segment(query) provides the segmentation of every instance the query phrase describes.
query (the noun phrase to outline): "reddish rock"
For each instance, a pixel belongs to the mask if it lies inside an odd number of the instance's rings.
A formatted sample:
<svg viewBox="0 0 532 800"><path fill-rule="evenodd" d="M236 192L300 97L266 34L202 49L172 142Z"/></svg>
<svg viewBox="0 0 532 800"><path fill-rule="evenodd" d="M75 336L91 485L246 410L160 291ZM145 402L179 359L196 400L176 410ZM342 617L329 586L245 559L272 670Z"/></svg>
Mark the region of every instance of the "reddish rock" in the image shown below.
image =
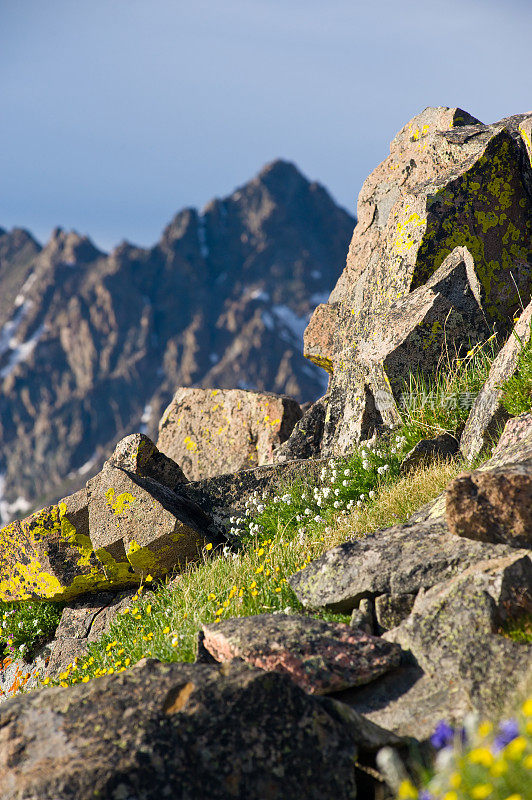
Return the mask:
<svg viewBox="0 0 532 800"><path fill-rule="evenodd" d="M488 470L478 470L460 475L452 481L447 488L446 499L446 518L450 531L459 536L486 542L510 544L515 547L532 547L532 460L519 463L509 464Z"/></svg>
<svg viewBox="0 0 532 800"><path fill-rule="evenodd" d="M219 662L240 658L252 665L268 671L286 673L302 688L310 694L325 694L368 683L398 665L400 660L400 649L348 625L328 622L308 617L279 614L267 614L251 617L229 619L203 627L203 647Z"/></svg>
<svg viewBox="0 0 532 800"><path fill-rule="evenodd" d="M294 400L285 396L240 390L213 390L189 388L179 388L162 418L159 427L158 448L181 466L189 480L194 481L261 465L272 462L274 449L288 439L296 422L301 418L302 414L299 404Z"/></svg>

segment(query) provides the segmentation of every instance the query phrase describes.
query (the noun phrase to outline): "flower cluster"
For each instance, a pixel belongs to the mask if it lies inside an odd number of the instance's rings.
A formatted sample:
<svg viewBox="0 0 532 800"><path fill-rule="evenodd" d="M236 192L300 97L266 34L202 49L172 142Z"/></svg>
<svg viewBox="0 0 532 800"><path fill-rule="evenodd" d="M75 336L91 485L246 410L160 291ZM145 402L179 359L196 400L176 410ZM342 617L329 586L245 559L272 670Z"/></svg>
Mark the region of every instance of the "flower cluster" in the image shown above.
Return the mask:
<svg viewBox="0 0 532 800"><path fill-rule="evenodd" d="M2 646L5 654L12 659L30 657L36 646L52 637L61 616L63 605L46 602L20 602L8 603L0 602L0 658L2 654Z"/></svg>
<svg viewBox="0 0 532 800"><path fill-rule="evenodd" d="M495 726L490 722L479 722L473 714L465 720L464 727L456 730L444 722L440 722L430 740L438 752L435 761L435 773L424 788L418 789L408 780L403 782L398 793L399 800L529 800L532 796L532 696L523 703L519 714L512 718L504 720Z"/></svg>

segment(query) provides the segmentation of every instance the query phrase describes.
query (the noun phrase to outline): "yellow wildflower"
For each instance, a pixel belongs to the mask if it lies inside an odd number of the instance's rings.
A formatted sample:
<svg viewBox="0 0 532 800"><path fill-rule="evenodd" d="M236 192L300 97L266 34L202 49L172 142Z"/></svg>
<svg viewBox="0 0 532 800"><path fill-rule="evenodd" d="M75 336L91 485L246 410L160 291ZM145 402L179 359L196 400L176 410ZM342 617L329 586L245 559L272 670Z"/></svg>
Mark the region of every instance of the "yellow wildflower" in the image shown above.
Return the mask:
<svg viewBox="0 0 532 800"><path fill-rule="evenodd" d="M523 736L519 736L514 739L506 746L504 751L506 756L512 760L519 760L527 746L526 740Z"/></svg>
<svg viewBox="0 0 532 800"><path fill-rule="evenodd" d="M212 543L208 543L205 547L206 552L211 550L213 546Z"/></svg>
<svg viewBox="0 0 532 800"><path fill-rule="evenodd" d="M485 783L487 784L479 784L475 786L471 789L471 797L475 800L486 800L493 791L493 785Z"/></svg>
<svg viewBox="0 0 532 800"><path fill-rule="evenodd" d="M491 751L486 747L479 747L481 748L476 748L471 751L468 756L468 760L473 764L480 764L485 767L490 767L494 761L494 757Z"/></svg>
<svg viewBox="0 0 532 800"><path fill-rule="evenodd" d="M532 697L529 697L524 703L522 707L522 711L524 715L528 717L532 717Z"/></svg>
<svg viewBox="0 0 532 800"><path fill-rule="evenodd" d="M418 792L412 783L408 779L401 782L398 793L399 800L417 800L418 796Z"/></svg>
<svg viewBox="0 0 532 800"><path fill-rule="evenodd" d="M486 721L480 724L478 730L479 736L483 738L487 737L491 733L493 729L493 723Z"/></svg>

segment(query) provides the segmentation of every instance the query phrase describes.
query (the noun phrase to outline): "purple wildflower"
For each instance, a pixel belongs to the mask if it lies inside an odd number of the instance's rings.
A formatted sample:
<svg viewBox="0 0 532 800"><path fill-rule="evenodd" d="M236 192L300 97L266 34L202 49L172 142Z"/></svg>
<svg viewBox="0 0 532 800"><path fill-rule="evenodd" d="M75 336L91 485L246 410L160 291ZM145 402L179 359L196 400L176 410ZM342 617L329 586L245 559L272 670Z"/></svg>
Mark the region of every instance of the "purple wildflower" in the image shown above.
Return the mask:
<svg viewBox="0 0 532 800"><path fill-rule="evenodd" d="M500 752L503 748L519 735L519 729L517 721L514 719L509 719L500 723L498 735L495 738L493 744L493 751L496 753Z"/></svg>
<svg viewBox="0 0 532 800"><path fill-rule="evenodd" d="M437 725L430 739L432 745L438 750L440 750L452 744L454 739L454 730L448 723L443 720L440 720Z"/></svg>
<svg viewBox="0 0 532 800"><path fill-rule="evenodd" d="M423 790L419 793L418 800L433 800L433 796L426 790Z"/></svg>

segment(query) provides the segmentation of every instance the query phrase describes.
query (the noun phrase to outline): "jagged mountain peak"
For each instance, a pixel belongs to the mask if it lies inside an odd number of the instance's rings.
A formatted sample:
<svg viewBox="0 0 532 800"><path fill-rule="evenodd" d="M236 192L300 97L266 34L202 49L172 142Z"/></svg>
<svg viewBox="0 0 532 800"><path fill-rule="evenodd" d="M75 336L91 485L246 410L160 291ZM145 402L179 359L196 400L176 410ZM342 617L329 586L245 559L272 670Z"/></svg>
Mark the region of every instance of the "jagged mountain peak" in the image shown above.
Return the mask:
<svg viewBox="0 0 532 800"><path fill-rule="evenodd" d="M202 212L188 206L175 215L152 248L141 248L124 241L107 256L86 236L57 228L41 253L36 246L23 258L8 296L4 290L14 273L12 256L0 278L0 336L6 344L0 358L0 475L3 479L0 513L22 496L27 504L55 499L82 484L120 437L139 429L153 435L159 417L178 386L236 387L288 393L303 401L315 398L324 391L322 372L302 357L302 329L319 298L329 293L343 265L354 220L324 192L320 195L292 163L278 160L264 167L254 178L224 198L211 201Z"/></svg>
<svg viewBox="0 0 532 800"><path fill-rule="evenodd" d="M88 236L82 235L75 231L66 231L60 227L56 227L52 232L49 240L44 249L43 254L58 261L60 260L67 264L88 263L97 259L105 255L105 253L97 248Z"/></svg>

